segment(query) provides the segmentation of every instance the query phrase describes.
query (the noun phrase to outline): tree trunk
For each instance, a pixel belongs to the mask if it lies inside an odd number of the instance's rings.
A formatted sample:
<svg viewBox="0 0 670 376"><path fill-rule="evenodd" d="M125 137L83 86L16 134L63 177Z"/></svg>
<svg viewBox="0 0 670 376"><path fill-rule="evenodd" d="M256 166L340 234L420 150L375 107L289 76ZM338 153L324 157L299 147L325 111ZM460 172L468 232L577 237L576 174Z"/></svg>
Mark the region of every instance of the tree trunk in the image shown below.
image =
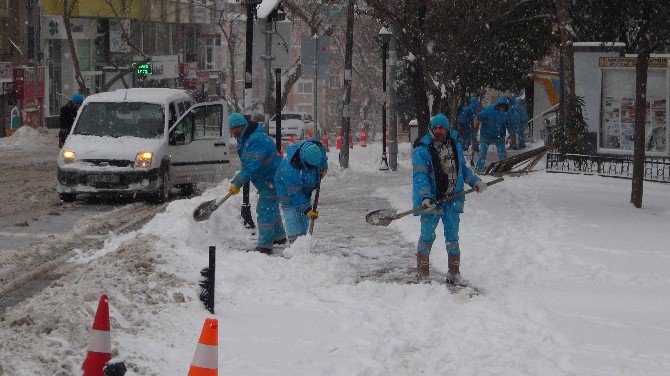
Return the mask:
<svg viewBox="0 0 670 376"><path fill-rule="evenodd" d="M573 103L573 99L576 94L575 84L573 36L572 27L573 23L569 11L566 0L556 0L555 2L560 33L561 43L561 53L563 56L563 74L564 84L561 89L563 92L563 103L560 105L565 109L565 103ZM565 124L574 124L575 111L568 111L563 114Z"/></svg>
<svg viewBox="0 0 670 376"><path fill-rule="evenodd" d="M341 124L342 135L343 139L341 144L339 160L341 168L349 168L349 137L351 130L351 104L352 78L353 45L354 39L354 11L355 7L354 0L348 0L347 9L346 38L344 66L344 81L343 102Z"/></svg>
<svg viewBox="0 0 670 376"><path fill-rule="evenodd" d="M409 63L408 74L416 109L418 125L418 132L420 136L428 132L430 120L429 108L429 104L423 66L421 62L415 59Z"/></svg>
<svg viewBox="0 0 670 376"><path fill-rule="evenodd" d="M645 142L646 99L647 85L648 67L650 55L647 37L643 36L640 41L640 47L636 64L636 88L635 111L634 145L633 168L633 173L631 199L631 203L637 208L641 208L642 204L644 175Z"/></svg>
<svg viewBox="0 0 670 376"><path fill-rule="evenodd" d="M79 87L79 91L87 96L90 92L86 85L82 75L77 53L72 34L72 30L71 26L70 17L71 12L76 5L78 0L73 0L70 2L67 0L63 0L63 19L69 47L75 73L75 78Z"/></svg>

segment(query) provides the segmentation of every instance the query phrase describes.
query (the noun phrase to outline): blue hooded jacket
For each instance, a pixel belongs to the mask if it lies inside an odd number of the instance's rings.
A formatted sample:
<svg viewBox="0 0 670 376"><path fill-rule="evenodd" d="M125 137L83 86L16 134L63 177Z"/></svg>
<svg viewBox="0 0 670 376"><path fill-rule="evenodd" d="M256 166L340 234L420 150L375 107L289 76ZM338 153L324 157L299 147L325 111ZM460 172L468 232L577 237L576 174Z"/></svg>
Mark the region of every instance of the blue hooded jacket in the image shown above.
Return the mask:
<svg viewBox="0 0 670 376"><path fill-rule="evenodd" d="M500 95L496 103L486 106L477 116L480 122L480 132L481 140L489 144L504 142L505 138L506 126L508 122L509 104L508 98L504 95ZM502 104L508 108L508 112L505 113L498 110L496 106Z"/></svg>
<svg viewBox="0 0 670 376"><path fill-rule="evenodd" d="M232 181L232 184L240 187L250 180L258 190L265 189L274 182L274 177L282 157L278 153L274 142L265 132L261 124L253 122L245 126L238 140L237 150L242 164L242 169Z"/></svg>
<svg viewBox="0 0 670 376"><path fill-rule="evenodd" d="M286 157L282 159L276 173L274 179L278 196L280 201L283 206L289 206L297 208L299 212L304 212L311 206L310 201L312 192L317 188L320 178L320 174L328 171L328 161L325 150L321 143L315 137L296 144L287 148ZM322 156L320 165L313 168L309 168L300 152L302 147L309 143L317 145L322 152Z"/></svg>
<svg viewBox="0 0 670 376"><path fill-rule="evenodd" d="M477 97L473 96L468 104L462 108L457 117L457 121L460 126L471 126L477 115L479 107L479 102Z"/></svg>
<svg viewBox="0 0 670 376"><path fill-rule="evenodd" d="M413 207L421 206L423 199L437 200L438 196L434 162L429 149L433 141L433 135L429 132L415 142L412 158L413 170ZM461 145L457 140L458 133L450 129L450 136L455 146L458 170L458 177L452 194L462 192L464 188L464 182L473 187L480 180L466 164L466 158L464 157ZM458 212L463 212L465 197L463 196L439 205L443 208L447 207ZM415 213L416 216L422 213Z"/></svg>
<svg viewBox="0 0 670 376"><path fill-rule="evenodd" d="M511 103L509 118L509 133L514 134L525 129L525 125L526 125L529 119L528 114L526 110L524 100L519 98L511 98L514 100Z"/></svg>

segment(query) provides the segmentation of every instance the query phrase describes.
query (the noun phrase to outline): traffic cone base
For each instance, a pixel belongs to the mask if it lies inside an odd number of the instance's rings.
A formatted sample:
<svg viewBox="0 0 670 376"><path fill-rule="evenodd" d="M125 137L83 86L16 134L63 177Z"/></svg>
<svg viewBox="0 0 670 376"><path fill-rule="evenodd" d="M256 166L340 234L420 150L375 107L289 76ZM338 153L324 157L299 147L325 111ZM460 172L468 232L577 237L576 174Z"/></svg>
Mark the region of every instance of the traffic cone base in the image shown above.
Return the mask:
<svg viewBox="0 0 670 376"><path fill-rule="evenodd" d="M218 321L215 319L207 318L204 324L189 371L188 376L218 376Z"/></svg>

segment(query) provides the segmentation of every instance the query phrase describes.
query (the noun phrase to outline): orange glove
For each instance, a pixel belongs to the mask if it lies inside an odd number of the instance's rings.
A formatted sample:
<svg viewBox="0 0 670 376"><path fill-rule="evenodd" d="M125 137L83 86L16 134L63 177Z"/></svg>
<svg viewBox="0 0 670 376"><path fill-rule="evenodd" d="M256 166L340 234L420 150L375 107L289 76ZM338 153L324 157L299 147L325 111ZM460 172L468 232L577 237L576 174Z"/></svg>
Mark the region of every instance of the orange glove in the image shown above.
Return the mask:
<svg viewBox="0 0 670 376"><path fill-rule="evenodd" d="M310 219L314 219L314 220L318 219L318 211L313 211L315 210L311 209L307 212L307 217Z"/></svg>
<svg viewBox="0 0 670 376"><path fill-rule="evenodd" d="M240 192L240 188L238 188L235 184L231 184L229 191L231 195L235 195L239 193Z"/></svg>

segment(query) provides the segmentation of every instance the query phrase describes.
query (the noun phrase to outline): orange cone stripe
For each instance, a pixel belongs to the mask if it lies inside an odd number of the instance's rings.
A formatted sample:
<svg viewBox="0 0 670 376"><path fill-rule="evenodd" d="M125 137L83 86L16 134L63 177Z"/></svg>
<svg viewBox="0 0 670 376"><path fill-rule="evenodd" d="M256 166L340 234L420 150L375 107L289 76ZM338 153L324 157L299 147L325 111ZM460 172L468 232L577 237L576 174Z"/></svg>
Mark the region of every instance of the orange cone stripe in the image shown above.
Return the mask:
<svg viewBox="0 0 670 376"><path fill-rule="evenodd" d="M111 353L111 337L109 331L104 331L92 329L89 334L89 337L87 350L91 352Z"/></svg>
<svg viewBox="0 0 670 376"><path fill-rule="evenodd" d="M218 348L219 347L215 346L200 344L200 342L197 346L195 354L191 365L203 368L216 369L218 368Z"/></svg>
<svg viewBox="0 0 670 376"><path fill-rule="evenodd" d="M188 376L218 376L218 370L216 369L207 369L195 366L191 366L190 370L189 371Z"/></svg>

